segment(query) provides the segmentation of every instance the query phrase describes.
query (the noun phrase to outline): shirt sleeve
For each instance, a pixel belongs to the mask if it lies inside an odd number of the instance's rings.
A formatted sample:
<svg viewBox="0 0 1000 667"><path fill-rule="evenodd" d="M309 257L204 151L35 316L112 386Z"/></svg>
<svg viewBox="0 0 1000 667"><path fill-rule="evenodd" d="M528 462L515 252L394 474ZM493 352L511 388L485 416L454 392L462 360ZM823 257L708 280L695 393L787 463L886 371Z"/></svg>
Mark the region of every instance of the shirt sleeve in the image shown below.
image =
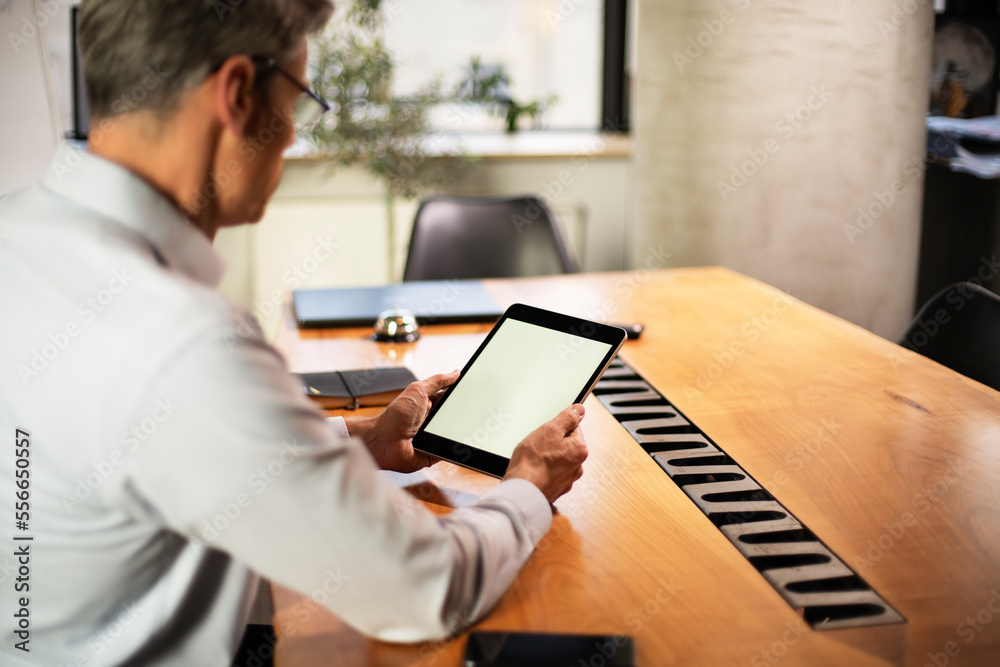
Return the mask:
<svg viewBox="0 0 1000 667"><path fill-rule="evenodd" d="M204 335L178 349L134 408L137 414L148 414L158 401L174 408L129 460L118 500L142 516L235 556L262 575L312 597L360 631L386 641L411 642L443 637L472 623L496 604L551 523L551 509L542 492L525 480L504 481L471 505L437 518L409 494L385 480L362 442L348 439L344 420L325 420L286 371L279 354L255 335L234 340Z"/></svg>
<svg viewBox="0 0 1000 667"><path fill-rule="evenodd" d="M329 417L328 416L327 421L334 434L335 439L342 440L349 439L350 436L346 421L343 417L339 416Z"/></svg>

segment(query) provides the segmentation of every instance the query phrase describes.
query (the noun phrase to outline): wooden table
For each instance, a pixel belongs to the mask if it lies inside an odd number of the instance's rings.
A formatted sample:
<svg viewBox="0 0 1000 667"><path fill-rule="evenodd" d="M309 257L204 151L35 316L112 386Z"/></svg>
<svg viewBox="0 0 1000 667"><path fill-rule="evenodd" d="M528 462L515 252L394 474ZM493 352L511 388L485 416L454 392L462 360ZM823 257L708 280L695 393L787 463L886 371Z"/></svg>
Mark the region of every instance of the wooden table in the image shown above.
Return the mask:
<svg viewBox="0 0 1000 667"><path fill-rule="evenodd" d="M519 301L595 319L646 324L642 339L627 342L621 356L692 420L906 618L904 624L845 630L813 631L593 396L582 428L591 451L583 478L560 501L553 526L499 605L476 627L480 629L629 634L635 638L639 665L1000 665L1000 394L842 320L800 302L775 289L723 268L698 268L484 281L501 306ZM425 326L422 340L408 345L376 344L361 330L298 331L289 317L277 342L295 372L405 363L420 377L461 367L489 329L483 325ZM284 631L276 665L459 665L465 639L405 647L370 641L297 594L277 587L275 625ZM411 491L437 513L469 502L497 482L444 462L427 470Z"/></svg>

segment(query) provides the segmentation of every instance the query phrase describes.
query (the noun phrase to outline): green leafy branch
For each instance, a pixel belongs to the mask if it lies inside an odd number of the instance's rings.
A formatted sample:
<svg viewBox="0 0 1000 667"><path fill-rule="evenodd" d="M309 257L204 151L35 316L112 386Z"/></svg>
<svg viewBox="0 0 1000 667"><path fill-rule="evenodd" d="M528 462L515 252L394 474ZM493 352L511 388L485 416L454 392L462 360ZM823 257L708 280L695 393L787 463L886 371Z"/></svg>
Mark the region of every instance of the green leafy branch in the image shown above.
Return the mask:
<svg viewBox="0 0 1000 667"><path fill-rule="evenodd" d="M452 92L445 92L439 78L433 79L414 94L394 97L390 92L395 60L383 41L385 16L381 0L354 0L314 42L315 60L314 88L331 105L331 113L308 131L308 138L338 166L361 166L385 181L391 195L413 197L431 189L440 189L468 169L476 160L457 150L430 150L433 137L428 119L429 111L439 104L454 103L482 105L492 114L504 119L509 132L516 131L518 118L525 114L536 123L543 112L557 101L555 96L520 104L507 95L510 79L503 67L485 68L477 57L472 57L466 76Z"/></svg>
<svg viewBox="0 0 1000 667"><path fill-rule="evenodd" d="M558 102L557 96L551 95L542 99L521 103L511 98L507 92L510 84L510 78L503 66L483 67L479 56L473 56L467 68L467 75L455 88L454 101L462 103L482 105L493 115L504 119L507 133L516 133L519 118L525 114L536 127L542 114Z"/></svg>

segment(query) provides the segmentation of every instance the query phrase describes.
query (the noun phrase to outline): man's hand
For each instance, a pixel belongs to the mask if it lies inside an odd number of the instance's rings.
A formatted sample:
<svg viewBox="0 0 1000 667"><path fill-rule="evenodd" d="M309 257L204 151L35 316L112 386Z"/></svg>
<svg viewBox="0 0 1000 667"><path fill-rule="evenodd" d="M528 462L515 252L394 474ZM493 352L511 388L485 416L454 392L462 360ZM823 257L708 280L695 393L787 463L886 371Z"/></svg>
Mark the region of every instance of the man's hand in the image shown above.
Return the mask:
<svg viewBox="0 0 1000 667"><path fill-rule="evenodd" d="M589 454L582 434L578 427L584 415L584 406L576 404L561 412L557 416L528 435L514 450L504 479L520 478L528 480L537 486L551 503L570 490L573 483L583 475L582 464Z"/></svg>
<svg viewBox="0 0 1000 667"><path fill-rule="evenodd" d="M455 382L459 376L459 370L449 373L432 376L424 380L412 383L377 416L345 419L349 433L362 439L378 464L382 469L405 473L412 472L434 464L438 459L416 451L412 448L412 439L423 422L438 393Z"/></svg>

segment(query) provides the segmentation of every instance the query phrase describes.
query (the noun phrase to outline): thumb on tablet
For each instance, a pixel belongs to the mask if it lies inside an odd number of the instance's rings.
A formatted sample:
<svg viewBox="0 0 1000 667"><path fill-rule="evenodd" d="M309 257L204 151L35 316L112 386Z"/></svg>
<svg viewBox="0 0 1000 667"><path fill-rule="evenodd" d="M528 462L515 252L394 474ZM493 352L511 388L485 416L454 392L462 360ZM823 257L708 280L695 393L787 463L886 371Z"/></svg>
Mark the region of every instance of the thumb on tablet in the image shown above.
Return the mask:
<svg viewBox="0 0 1000 667"><path fill-rule="evenodd" d="M569 433L575 429L581 422L585 413L585 407L581 404L574 404L557 415L556 420L561 426L565 424L565 432Z"/></svg>
<svg viewBox="0 0 1000 667"><path fill-rule="evenodd" d="M551 503L570 489L583 472L582 465L588 454L582 432L576 428L582 419L584 411L583 406L576 404L562 411L551 420L528 435L514 450L504 479L517 478L525 479L536 485Z"/></svg>
<svg viewBox="0 0 1000 667"><path fill-rule="evenodd" d="M427 378L422 381L426 386L428 396L431 396L453 384L458 378L460 372L457 370L451 372L434 375Z"/></svg>

